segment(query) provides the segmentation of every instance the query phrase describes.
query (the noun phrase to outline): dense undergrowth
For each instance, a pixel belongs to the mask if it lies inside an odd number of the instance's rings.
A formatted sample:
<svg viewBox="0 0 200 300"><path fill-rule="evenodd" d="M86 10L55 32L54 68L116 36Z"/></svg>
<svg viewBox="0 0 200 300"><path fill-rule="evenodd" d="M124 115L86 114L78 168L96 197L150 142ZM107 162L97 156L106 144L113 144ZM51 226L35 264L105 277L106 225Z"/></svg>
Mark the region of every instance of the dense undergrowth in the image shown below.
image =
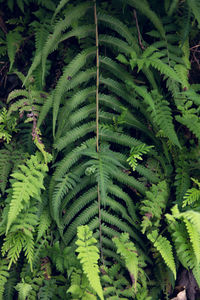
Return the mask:
<svg viewBox="0 0 200 300"><path fill-rule="evenodd" d="M39 0L0 0L0 71L1 77L0 106L0 188L1 192L0 213L1 217L0 230L0 299L43 299L129 299L144 300L170 299L185 290L188 299L197 299L200 283L200 153L199 145L200 133L199 111L200 107L199 52L200 5L198 0L179 1L133 0L99 1Z"/></svg>

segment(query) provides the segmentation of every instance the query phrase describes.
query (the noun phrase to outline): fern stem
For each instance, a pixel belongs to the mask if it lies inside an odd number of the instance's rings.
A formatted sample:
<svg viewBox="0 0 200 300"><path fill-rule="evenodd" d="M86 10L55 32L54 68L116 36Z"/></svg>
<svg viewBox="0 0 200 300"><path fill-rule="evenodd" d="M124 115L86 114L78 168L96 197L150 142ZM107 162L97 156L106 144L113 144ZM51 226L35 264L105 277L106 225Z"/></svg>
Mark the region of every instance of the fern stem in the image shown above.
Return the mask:
<svg viewBox="0 0 200 300"><path fill-rule="evenodd" d="M96 65L97 69L96 74L96 147L97 153L99 150L99 48L98 31L98 23L97 16L96 5L96 1L94 0L94 15L95 23L96 31L95 29L96 35Z"/></svg>
<svg viewBox="0 0 200 300"><path fill-rule="evenodd" d="M141 35L140 31L137 17L137 13L135 9L134 10L134 17L136 22L136 26L138 34L138 38L139 44L142 50L145 50L145 48L142 43Z"/></svg>
<svg viewBox="0 0 200 300"><path fill-rule="evenodd" d="M94 0L94 14L95 26L96 46L96 69L97 67L96 76L96 151L99 152L99 48L98 29L97 11L96 6L96 1ZM100 252L101 260L104 265L103 251L102 242L102 235L101 216L101 198L100 193L99 182L97 186L98 200L98 208L99 228L99 234Z"/></svg>

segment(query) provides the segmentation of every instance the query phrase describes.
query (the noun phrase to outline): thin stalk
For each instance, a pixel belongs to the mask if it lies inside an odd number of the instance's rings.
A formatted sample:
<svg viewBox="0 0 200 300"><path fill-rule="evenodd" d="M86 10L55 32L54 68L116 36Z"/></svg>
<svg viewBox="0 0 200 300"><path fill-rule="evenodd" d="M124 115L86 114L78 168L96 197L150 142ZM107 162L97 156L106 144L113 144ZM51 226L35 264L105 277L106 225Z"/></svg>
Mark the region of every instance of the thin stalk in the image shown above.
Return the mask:
<svg viewBox="0 0 200 300"><path fill-rule="evenodd" d="M98 29L98 21L97 16L96 1L94 0L94 14L96 38L96 69L97 67L96 76L96 148L97 154L99 151L99 48ZM98 200L98 211L99 217L98 215L99 221L99 236L100 250L101 260L104 265L103 251L102 242L102 235L101 216L101 199L99 183L98 184L97 188Z"/></svg>
<svg viewBox="0 0 200 300"><path fill-rule="evenodd" d="M96 149L98 153L99 151L99 48L98 31L98 23L97 16L96 5L96 1L94 1L94 14L96 33L96 65L97 69L96 74Z"/></svg>

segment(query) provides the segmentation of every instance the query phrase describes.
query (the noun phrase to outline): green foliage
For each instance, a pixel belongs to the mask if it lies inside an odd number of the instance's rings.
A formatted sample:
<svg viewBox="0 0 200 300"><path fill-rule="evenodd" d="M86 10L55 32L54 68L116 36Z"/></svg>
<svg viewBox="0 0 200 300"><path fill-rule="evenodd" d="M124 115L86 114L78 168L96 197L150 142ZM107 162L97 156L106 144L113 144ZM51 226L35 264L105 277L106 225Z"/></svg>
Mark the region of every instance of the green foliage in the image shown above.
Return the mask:
<svg viewBox="0 0 200 300"><path fill-rule="evenodd" d="M172 251L172 247L169 241L164 237L158 234L157 230L155 230L153 231L147 235L147 236L157 250L161 255L166 264L170 269L173 273L173 274L176 279L176 268L174 259Z"/></svg>
<svg viewBox="0 0 200 300"><path fill-rule="evenodd" d="M159 227L161 218L166 207L169 194L168 193L168 187L165 181L161 181L158 185L153 185L150 189L150 190L146 192L146 196L147 198L143 200L140 209L143 216L142 224L141 225L143 234L145 231L153 226Z"/></svg>
<svg viewBox="0 0 200 300"><path fill-rule="evenodd" d="M192 188L188 190L187 191L184 197L184 200L182 206L184 207L188 205L195 204L193 203L198 203L198 200L200 200L200 185L199 181L194 179L195 178L191 178L193 181L198 187L198 189L196 188Z"/></svg>
<svg viewBox="0 0 200 300"><path fill-rule="evenodd" d="M3 295L5 287L5 285L8 279L9 275L9 273L7 267L7 261L5 259L1 259L0 264L0 299L4 300L3 299Z"/></svg>
<svg viewBox="0 0 200 300"><path fill-rule="evenodd" d="M31 197L40 201L40 197L41 189L44 189L43 183L45 172L49 171L48 170L47 166L43 163L40 162L40 158L36 155L30 158L26 163L26 165L20 165L18 169L20 170L10 175L15 179L11 180L12 186L10 191L10 195L11 201L10 199L9 207L6 232L8 232L11 226L16 219L18 215L24 208L29 207Z"/></svg>
<svg viewBox="0 0 200 300"><path fill-rule="evenodd" d="M82 265L84 273L86 274L90 283L92 287L96 292L100 298L100 299L104 299L103 295L103 291L100 283L100 279L98 273L99 273L99 269L97 263L99 259L99 251L95 244L97 243L96 239L92 237L92 232L90 231L88 226L81 226L77 228L78 232L77 233L78 239L75 243L79 246L78 247L75 251L79 253L78 256Z"/></svg>
<svg viewBox="0 0 200 300"><path fill-rule="evenodd" d="M19 299L22 300L26 300L32 288L31 285L24 282L23 283L19 283L16 285L16 289L19 293Z"/></svg>
<svg viewBox="0 0 200 300"><path fill-rule="evenodd" d="M137 250L134 245L134 244L129 241L129 237L128 234L125 233L121 235L120 238L113 238L113 240L117 248L117 253L121 254L122 257L125 261L126 268L127 268L129 272L133 283L135 287L136 287L138 275L138 265L139 263L138 258L138 254Z"/></svg>
<svg viewBox="0 0 200 300"><path fill-rule="evenodd" d="M9 115L5 107L4 107L0 113L0 139L2 139L8 143L11 141L12 136L12 132L16 132L17 131L16 128L17 123L16 121L16 117L12 116L9 116Z"/></svg>
<svg viewBox="0 0 200 300"><path fill-rule="evenodd" d="M127 160L129 164L132 168L133 171L135 171L137 164L137 160L142 160L141 154L145 154L153 147L151 146L147 146L144 144L142 144L132 148L131 151L130 156Z"/></svg>
<svg viewBox="0 0 200 300"><path fill-rule="evenodd" d="M200 287L199 169L200 165L199 141L200 137L199 114L200 97L197 71L199 67L198 47L200 18L198 1L182 1L126 0L112 1L28 0L6 1L0 0L3 13L0 17L1 72L0 151L0 231L1 241L0 282L0 295L1 299L99 299L160 299L169 298L179 276L179 266L191 270ZM14 12L19 16L16 20Z"/></svg>

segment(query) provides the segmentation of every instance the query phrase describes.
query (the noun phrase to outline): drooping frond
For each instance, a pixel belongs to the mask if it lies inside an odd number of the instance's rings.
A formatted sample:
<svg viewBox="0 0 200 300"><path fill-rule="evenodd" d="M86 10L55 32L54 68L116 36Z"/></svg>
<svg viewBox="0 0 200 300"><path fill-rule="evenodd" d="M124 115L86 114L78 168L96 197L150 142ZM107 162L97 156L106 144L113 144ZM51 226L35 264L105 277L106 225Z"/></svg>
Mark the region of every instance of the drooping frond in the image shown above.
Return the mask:
<svg viewBox="0 0 200 300"><path fill-rule="evenodd" d="M62 32L71 26L71 24L82 16L83 16L90 6L91 4L88 2L83 3L85 4L80 4L76 6L67 13L65 14L65 18L56 24L53 33L48 37L42 52L42 59L43 77L43 81L44 79L45 70L46 64L46 60L49 54L56 49Z"/></svg>
<svg viewBox="0 0 200 300"><path fill-rule="evenodd" d="M163 182L159 182L158 185L153 185L150 190L146 192L146 199L142 200L142 203L140 209L143 216L142 224L141 225L143 234L147 229L147 228L152 227L154 224L157 228L158 227L163 213L166 207L167 202L168 198L168 188L167 184L164 180Z"/></svg>
<svg viewBox="0 0 200 300"><path fill-rule="evenodd" d="M97 243L96 239L92 237L92 232L90 231L88 226L79 226L78 229L77 236L78 234L78 239L76 243L79 247L75 251L79 253L78 256L82 265L84 273L86 274L92 287L97 293L100 298L100 299L104 299L103 295L103 291L101 286L100 279L98 273L99 273L99 269L97 263L99 259L99 251L95 244Z"/></svg>
<svg viewBox="0 0 200 300"><path fill-rule="evenodd" d="M113 238L113 242L114 242L117 248L117 252L122 256L125 261L126 268L129 270L132 281L133 282L135 287L136 287L138 275L138 262L139 264L138 258L138 254L137 250L132 242L129 241L129 237L128 234L124 233L125 234L121 234L120 238Z"/></svg>
<svg viewBox="0 0 200 300"><path fill-rule="evenodd" d="M31 196L39 200L40 200L40 195L41 189L44 189L43 183L44 175L48 169L46 165L40 162L37 156L32 156L28 161L27 159L26 165L19 165L19 171L14 172L11 176L15 179L12 182L11 197L11 201L9 205L8 219L7 224L7 232L12 224L16 219L18 215L23 209L27 204L28 206Z"/></svg>
<svg viewBox="0 0 200 300"><path fill-rule="evenodd" d="M196 0L188 0L187 2L189 7L190 7L199 25L198 25L200 28L200 15L199 10L200 6L198 1Z"/></svg>
<svg viewBox="0 0 200 300"><path fill-rule="evenodd" d="M163 258L167 266L169 267L173 274L176 279L176 268L172 251L172 247L168 239L158 234L157 230L155 230L151 232L153 233L149 233L147 236L154 246L159 252Z"/></svg>
<svg viewBox="0 0 200 300"><path fill-rule="evenodd" d="M149 19L154 25L160 34L164 39L165 35L165 31L163 27L163 25L160 19L156 14L150 7L147 1L143 0L139 2L136 0L126 0L126 1L129 5L134 7L137 9Z"/></svg>

